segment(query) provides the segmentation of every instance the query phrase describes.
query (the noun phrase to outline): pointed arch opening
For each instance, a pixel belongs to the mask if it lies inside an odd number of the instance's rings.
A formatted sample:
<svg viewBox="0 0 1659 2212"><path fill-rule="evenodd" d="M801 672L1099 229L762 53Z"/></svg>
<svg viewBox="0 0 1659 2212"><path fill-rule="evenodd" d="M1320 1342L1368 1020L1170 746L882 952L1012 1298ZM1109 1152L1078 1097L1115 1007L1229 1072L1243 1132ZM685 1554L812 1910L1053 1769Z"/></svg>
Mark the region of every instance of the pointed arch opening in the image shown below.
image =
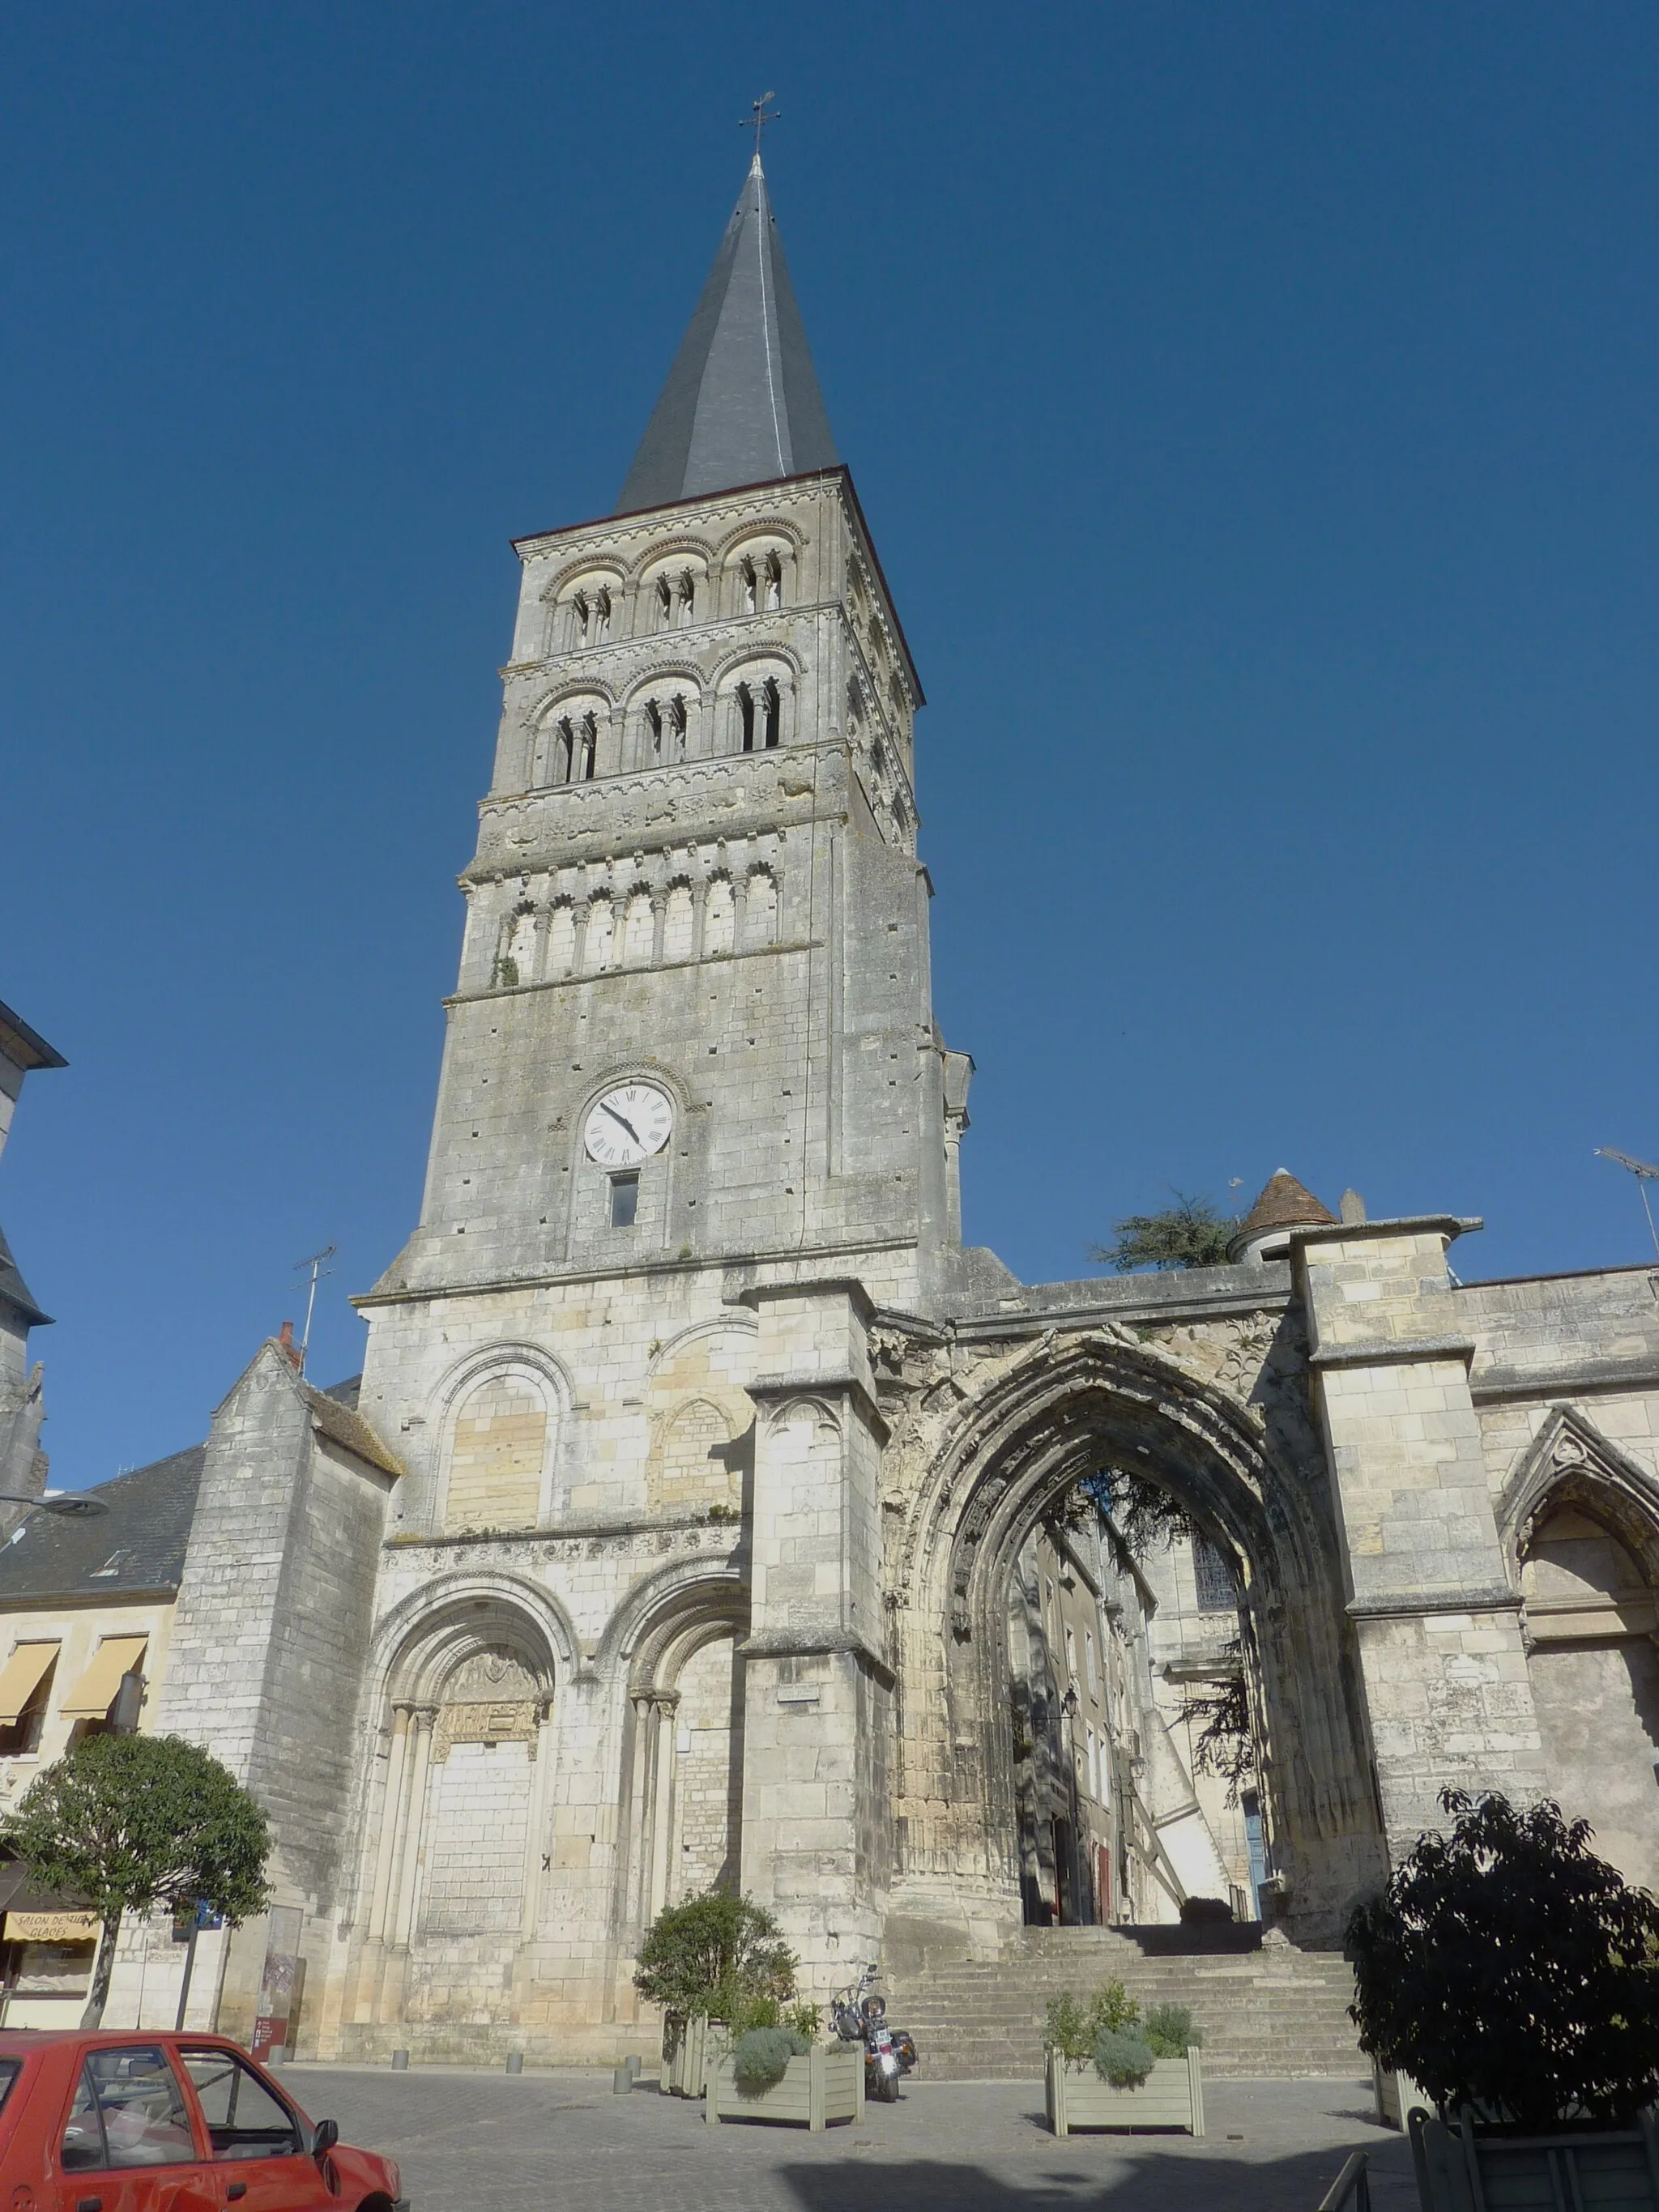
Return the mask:
<svg viewBox="0 0 1659 2212"><path fill-rule="evenodd" d="M1595 1850L1637 1884L1659 1889L1659 1483L1573 1409L1558 1408L1547 1418L1508 1494L1511 1538L1523 1605L1528 1669L1549 1788L1568 1814L1591 1821Z"/></svg>
<svg viewBox="0 0 1659 2212"><path fill-rule="evenodd" d="M1382 1867L1382 1844L1334 1544L1305 1479L1271 1454L1246 1409L1149 1349L1085 1336L1032 1349L968 1395L908 1534L900 1570L909 1699L901 1742L900 1881L919 1897L966 1880L1003 1918L1176 1917L1182 1895L1223 1892L1242 1917L1254 1917L1262 1882L1273 1910L1310 1941L1333 1937L1346 1899ZM1195 1786L1191 1735L1176 1723L1190 1692L1206 1688L1235 1699L1257 1765L1252 1791L1261 1865L1252 1868L1242 1788L1231 1834L1218 1835L1213 1798ZM1166 1656L1183 1663L1150 1680L1158 1611L1201 1620L1192 1561L1195 1534L1215 1548L1236 1579L1236 1609ZM1183 1533L1160 1561L1097 1510L1103 1484L1125 1470L1168 1503ZM1091 1697L1089 1634L1097 1676L1119 1670L1118 1697ZM1149 1656L1137 1683L1127 1680L1138 1639Z"/></svg>

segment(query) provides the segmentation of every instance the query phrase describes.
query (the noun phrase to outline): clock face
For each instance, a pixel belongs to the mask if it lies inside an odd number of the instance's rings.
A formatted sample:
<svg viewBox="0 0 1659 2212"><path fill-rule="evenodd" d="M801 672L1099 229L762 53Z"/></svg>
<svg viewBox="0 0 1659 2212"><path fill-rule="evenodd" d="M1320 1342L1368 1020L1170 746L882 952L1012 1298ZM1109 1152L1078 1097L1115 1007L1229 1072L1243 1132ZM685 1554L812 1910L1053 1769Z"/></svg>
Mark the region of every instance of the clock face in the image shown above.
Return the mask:
<svg viewBox="0 0 1659 2212"><path fill-rule="evenodd" d="M583 1131L588 1157L605 1168L631 1168L660 1151L668 1140L673 1127L673 1110L670 1098L658 1088L646 1084L629 1084L607 1091L591 1109Z"/></svg>

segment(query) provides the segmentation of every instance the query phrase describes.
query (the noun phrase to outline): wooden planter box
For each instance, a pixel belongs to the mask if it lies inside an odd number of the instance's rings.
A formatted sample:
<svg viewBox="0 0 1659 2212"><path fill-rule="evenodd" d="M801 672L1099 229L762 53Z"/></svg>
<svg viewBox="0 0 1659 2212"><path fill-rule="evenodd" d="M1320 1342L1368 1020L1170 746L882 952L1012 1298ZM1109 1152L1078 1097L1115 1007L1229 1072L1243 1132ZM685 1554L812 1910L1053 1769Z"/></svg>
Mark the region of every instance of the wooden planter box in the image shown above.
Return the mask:
<svg viewBox="0 0 1659 2212"><path fill-rule="evenodd" d="M1047 2112L1053 2132L1062 2138L1076 2129L1179 2128L1202 2136L1204 2125L1200 2052L1194 2047L1183 2057L1156 2060L1146 2081L1137 2089L1119 2089L1101 2080L1091 2063L1079 2069L1069 2065L1056 2051L1049 2053L1047 2071Z"/></svg>
<svg viewBox="0 0 1659 2212"><path fill-rule="evenodd" d="M662 2093L695 2099L705 2094L710 2064L728 2051L730 2044L729 2032L725 2024L700 2014L672 2025L667 2032L672 2041L664 2053L659 2086Z"/></svg>
<svg viewBox="0 0 1659 2212"><path fill-rule="evenodd" d="M1413 2109L1421 2108L1432 2114L1435 2102L1408 2076L1400 2072L1387 2073L1373 2060L1373 2081L1376 2117L1381 2124L1404 2132L1408 2116Z"/></svg>
<svg viewBox="0 0 1659 2212"><path fill-rule="evenodd" d="M744 2094L736 2082L731 2055L724 2053L708 2069L705 2118L712 2124L740 2118L805 2126L812 2131L822 2131L830 2122L861 2120L864 2113L864 2051L861 2045L817 2045L806 2054L791 2058L782 2080L757 2095Z"/></svg>
<svg viewBox="0 0 1659 2212"><path fill-rule="evenodd" d="M1421 2212L1488 2212L1488 2207L1583 2207L1589 2212L1655 2212L1659 2206L1659 2130L1652 2112L1644 2112L1637 2129L1534 2137L1504 2136L1467 2122L1449 2129L1426 2112L1413 2112L1408 2119Z"/></svg>

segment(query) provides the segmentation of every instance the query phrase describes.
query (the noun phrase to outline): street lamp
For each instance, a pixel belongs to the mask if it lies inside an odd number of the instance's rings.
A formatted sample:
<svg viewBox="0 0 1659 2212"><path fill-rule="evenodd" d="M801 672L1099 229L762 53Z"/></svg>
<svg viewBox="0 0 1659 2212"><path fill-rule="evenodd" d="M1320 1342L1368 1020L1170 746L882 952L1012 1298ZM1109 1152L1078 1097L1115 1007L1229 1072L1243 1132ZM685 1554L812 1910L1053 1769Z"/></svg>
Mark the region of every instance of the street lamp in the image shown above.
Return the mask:
<svg viewBox="0 0 1659 2212"><path fill-rule="evenodd" d="M32 1497L22 1494L0 1492L0 1504L14 1504L65 1518L92 1518L106 1514L109 1510L106 1502L89 1495L74 1494L54 1498Z"/></svg>

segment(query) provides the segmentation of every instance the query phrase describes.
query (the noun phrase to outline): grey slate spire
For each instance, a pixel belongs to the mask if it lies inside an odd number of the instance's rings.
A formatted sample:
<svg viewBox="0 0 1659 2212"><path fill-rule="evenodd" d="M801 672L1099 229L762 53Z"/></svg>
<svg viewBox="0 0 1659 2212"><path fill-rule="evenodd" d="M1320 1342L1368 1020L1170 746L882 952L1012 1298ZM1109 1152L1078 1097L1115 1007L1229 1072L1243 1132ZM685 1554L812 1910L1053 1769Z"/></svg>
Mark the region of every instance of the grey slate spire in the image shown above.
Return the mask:
<svg viewBox="0 0 1659 2212"><path fill-rule="evenodd" d="M625 514L738 486L770 481L836 463L837 456L788 274L757 151L677 357L636 453L615 511Z"/></svg>

